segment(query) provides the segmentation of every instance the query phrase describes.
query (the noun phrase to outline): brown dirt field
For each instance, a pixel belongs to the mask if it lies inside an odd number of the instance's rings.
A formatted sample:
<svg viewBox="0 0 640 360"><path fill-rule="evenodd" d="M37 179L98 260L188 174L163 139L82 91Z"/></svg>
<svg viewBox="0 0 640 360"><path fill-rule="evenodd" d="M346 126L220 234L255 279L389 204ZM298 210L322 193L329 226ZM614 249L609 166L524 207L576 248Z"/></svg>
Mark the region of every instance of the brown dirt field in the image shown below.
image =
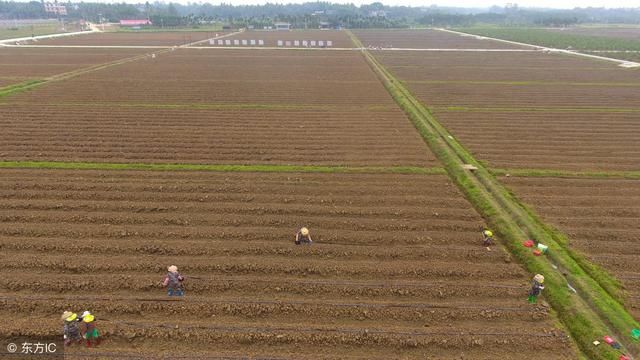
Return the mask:
<svg viewBox="0 0 640 360"><path fill-rule="evenodd" d="M0 314L21 314L20 318L0 327L0 335L20 334L34 336L50 336L60 333L59 313L70 308L79 311L89 308L96 314L106 341L93 354L122 352L147 356L174 355L271 355L281 358L318 358L318 351L323 350L322 358L390 358L402 353L405 358L432 358L517 359L520 352L533 352L550 359L575 358L565 335L555 329L547 307L526 304L528 275L497 246L490 252L480 246L478 233L483 222L446 176L430 175L297 174L258 174L181 172L2 170L0 179L0 246L6 275L0 282ZM158 285L169 263L176 263L187 277L185 299L169 299ZM300 248L292 244L293 230L302 225L310 226L317 244ZM84 354L87 350L72 348L73 353ZM44 319L35 324L30 318Z"/></svg>
<svg viewBox="0 0 640 360"><path fill-rule="evenodd" d="M0 47L0 86L6 86L31 79L38 79L95 65L133 56L144 53L143 49L79 49L31 48L6 48Z"/></svg>
<svg viewBox="0 0 640 360"><path fill-rule="evenodd" d="M46 39L38 41L34 44L49 45L111 46L177 46L186 44L215 37L216 32L202 31L204 32L185 32L127 32L117 33L113 32L95 33L91 33L74 36ZM222 30L217 34L223 34Z"/></svg>
<svg viewBox="0 0 640 360"><path fill-rule="evenodd" d="M612 111L630 108L635 109L639 101L640 73L602 62L566 56L538 53L481 54L433 53L416 55L405 52L380 52L375 55L397 75L426 106L431 107L437 118L481 160L489 162L490 166L510 168L532 168L578 170L637 170L640 158L637 131L639 113ZM455 107L471 107L470 111L461 111Z"/></svg>
<svg viewBox="0 0 640 360"><path fill-rule="evenodd" d="M434 113L440 122L444 125L478 158L488 162L489 166L500 168L523 168L556 169L584 171L617 170L621 171L640 170L640 113L613 113L527 112L492 111L484 112L468 112L437 110Z"/></svg>
<svg viewBox="0 0 640 360"><path fill-rule="evenodd" d="M353 30L353 32L360 40L364 46L404 48L423 48L456 49L466 48L475 49L515 49L524 47L491 40L479 40L472 36L461 36L436 30L425 29L423 30Z"/></svg>
<svg viewBox="0 0 640 360"><path fill-rule="evenodd" d="M516 195L525 202L532 205L544 220L556 226L569 237L571 246L586 254L593 262L602 266L623 282L629 295L627 305L636 319L640 319L640 266L637 260L640 253L640 226L638 222L640 215L640 181L636 180L540 178L528 178L513 177L500 179L513 189Z"/></svg>
<svg viewBox="0 0 640 360"><path fill-rule="evenodd" d="M359 53L353 52L261 50L204 50L180 49L171 53L106 69L81 76L62 82L41 87L34 91L13 96L10 101L26 101L54 103L69 102L77 103L210 104L284 104L296 106L313 105L348 106L388 106L397 108L392 99L367 65Z"/></svg>
<svg viewBox="0 0 640 360"><path fill-rule="evenodd" d="M4 160L37 160L115 162L231 164L283 164L411 166L437 166L438 162L404 115L399 109L383 110L334 109L276 110L165 108L53 105L39 106L10 104L0 107L0 125L4 130L0 136L0 157Z"/></svg>
<svg viewBox="0 0 640 360"><path fill-rule="evenodd" d="M383 51L375 53L376 58L380 60L388 70L392 71L398 78L410 81L466 81L549 82L553 83L562 82L591 83L624 83L629 85L640 83L640 77L635 70L621 68L612 63L571 56L566 56L555 54L547 54L540 52L506 53L434 52Z"/></svg>
<svg viewBox="0 0 640 360"><path fill-rule="evenodd" d="M548 84L527 84L523 85L515 84L472 84L446 83L436 84L409 82L409 87L416 96L426 102L431 106L444 106L513 107L535 107L546 108L550 107L579 108L605 107L610 108L635 108L640 102L640 87L601 85L579 86Z"/></svg>
<svg viewBox="0 0 640 360"><path fill-rule="evenodd" d="M333 42L332 48L353 48L354 44L346 33L347 32L336 30L294 30L290 31L246 31L232 36L226 37L220 40L264 40L264 47L277 47L277 40L287 41L291 41L291 47L294 47L293 41L298 40L301 46L303 40L312 41L322 41L326 42L328 40ZM196 46L220 46L216 44L211 45L207 42ZM242 45L237 46L242 48ZM250 46L250 44L244 46Z"/></svg>
<svg viewBox="0 0 640 360"><path fill-rule="evenodd" d="M633 107L640 102L640 92L636 90L640 85L640 72L620 68L613 64L607 64L610 68L618 70L594 75L593 67L602 67L604 63L594 60L578 59L563 55L528 53L531 59L522 61L524 54L511 53L498 55L503 59L496 64L512 61L501 74L496 76L496 68L492 60L497 54L455 55L407 55L403 52L383 53L375 53L401 80L406 82L412 92L429 106L542 107L603 107L622 108ZM567 72L564 69L575 64L574 69ZM529 74L528 67L537 69ZM554 60L560 68L554 70ZM459 59L447 61L455 56ZM470 71L476 74L469 76ZM559 78L553 79L557 73ZM485 65L489 71L484 71Z"/></svg>

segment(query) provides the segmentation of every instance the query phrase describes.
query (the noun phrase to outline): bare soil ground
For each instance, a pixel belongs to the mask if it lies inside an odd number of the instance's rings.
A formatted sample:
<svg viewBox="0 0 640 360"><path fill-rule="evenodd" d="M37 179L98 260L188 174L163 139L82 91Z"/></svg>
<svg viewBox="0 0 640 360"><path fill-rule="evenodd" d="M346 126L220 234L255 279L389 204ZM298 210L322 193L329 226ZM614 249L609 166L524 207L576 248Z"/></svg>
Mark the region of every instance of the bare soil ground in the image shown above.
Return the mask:
<svg viewBox="0 0 640 360"><path fill-rule="evenodd" d="M327 40L332 41L332 48L351 48L355 46L349 37L344 31L336 30L293 30L291 31L247 31L227 37L221 40L264 40L264 47L274 47L278 46L278 40L291 42L290 47L302 47L302 40L311 41L316 41L315 47L319 47L317 41L322 41L326 44ZM300 46L295 46L293 41L300 41ZM209 46L208 42L197 46ZM211 46L219 46L216 41L216 44Z"/></svg>
<svg viewBox="0 0 640 360"><path fill-rule="evenodd" d="M34 44L51 45L69 45L92 46L177 46L211 38L216 36L216 34L223 34L223 32L204 31L198 32L179 31L177 32L124 32L120 33L112 32L101 32L89 33L81 35L47 39L38 41Z"/></svg>
<svg viewBox="0 0 640 360"><path fill-rule="evenodd" d="M632 85L640 82L640 77L636 70L621 68L612 63L579 57L545 53L541 52L513 52L509 53L473 52L438 52L384 51L375 53L376 57L391 71L397 76L408 81L449 81L540 82L557 83L561 82L580 83L622 83Z"/></svg>
<svg viewBox="0 0 640 360"><path fill-rule="evenodd" d="M40 88L35 91L12 97L12 101L23 101L55 103L104 103L171 104L285 104L291 106L320 105L337 106L397 106L369 68L360 54L356 52L310 52L275 50L259 50L248 52L244 50L205 50L179 49L171 53L106 69Z"/></svg>
<svg viewBox="0 0 640 360"><path fill-rule="evenodd" d="M640 113L631 112L612 113L600 112L586 113L580 112L492 111L481 112L447 111L443 109L434 111L435 116L476 156L488 162L491 167L506 168L526 168L589 171L604 171L608 170L627 171L640 170Z"/></svg>
<svg viewBox="0 0 640 360"><path fill-rule="evenodd" d="M5 160L58 160L124 162L162 162L258 164L369 165L391 166L396 165L435 166L435 159L409 121L375 77L358 53L332 53L285 51L178 50L174 52L86 74L9 97L0 112L6 114L0 122L7 129L0 153Z"/></svg>
<svg viewBox="0 0 640 360"><path fill-rule="evenodd" d="M59 315L62 311L92 309L107 340L96 352L143 353L147 356L268 354L282 358L318 358L317 351L323 349L323 358L389 358L401 353L407 358L438 358L517 359L522 352L533 352L550 359L574 359L567 337L555 328L547 308L525 303L529 276L497 246L490 252L480 246L478 234L483 222L446 176L426 175L267 174L2 170L0 185L0 245L5 274L0 283L1 314L21 314L20 319L0 326L0 336L17 331L34 336L55 335L60 331ZM185 299L169 299L158 285L168 264L176 263L187 277ZM292 245L293 231L303 224L310 227L317 243L308 248ZM36 323L29 318L45 319ZM74 353L87 351L71 348Z"/></svg>
<svg viewBox="0 0 640 360"><path fill-rule="evenodd" d="M17 83L31 79L38 79L91 66L137 55L145 52L140 49L62 49L40 48L8 48L0 47L0 87Z"/></svg>
<svg viewBox="0 0 640 360"><path fill-rule="evenodd" d="M639 170L640 151L637 127L639 116L636 104L640 103L640 77L637 71L621 68L609 63L556 54L534 53L437 53L379 52L375 55L428 106L432 108L436 117L480 159L495 167L579 170Z"/></svg>
<svg viewBox="0 0 640 360"><path fill-rule="evenodd" d="M640 319L640 267L637 260L640 253L640 226L638 222L640 215L640 181L636 180L540 178L525 178L514 177L500 179L514 190L518 197L530 204L548 221L568 235L572 246L586 254L593 262L602 266L622 281L628 291L627 307L632 311L636 319Z"/></svg>
<svg viewBox="0 0 640 360"><path fill-rule="evenodd" d="M76 105L42 105L36 108L31 104L20 105L12 103L0 107L0 125L4 130L0 136L0 157L4 160L32 160L163 163L240 164L296 164L370 166L439 166L435 158L400 109L372 110L354 108L308 109L232 109L156 108L140 106Z"/></svg>
<svg viewBox="0 0 640 360"><path fill-rule="evenodd" d="M521 49L525 47L510 44L491 40L479 40L473 36L461 36L436 30L426 29L421 30L353 30L354 34L360 39L364 46L368 46L390 48L421 48L454 49L468 48L475 49Z"/></svg>

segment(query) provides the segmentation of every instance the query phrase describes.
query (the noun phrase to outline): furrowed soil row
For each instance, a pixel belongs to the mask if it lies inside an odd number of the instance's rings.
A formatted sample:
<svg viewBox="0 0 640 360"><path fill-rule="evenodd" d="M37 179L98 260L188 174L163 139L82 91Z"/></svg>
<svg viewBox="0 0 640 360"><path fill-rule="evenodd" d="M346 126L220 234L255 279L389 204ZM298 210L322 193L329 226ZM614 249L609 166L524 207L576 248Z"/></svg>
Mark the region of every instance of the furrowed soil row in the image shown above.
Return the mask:
<svg viewBox="0 0 640 360"><path fill-rule="evenodd" d="M355 165L377 164L384 166L436 164L425 145L358 55L342 56L289 54L280 58L258 57L251 60L271 67L266 78L253 66L241 67L247 60L236 51L224 52L225 56L196 53L189 57L180 49L155 59L150 58L103 69L60 82L48 84L31 92L11 96L0 111L7 114L0 123L7 129L1 142L0 155L6 160L43 160L97 162L164 162L243 164L290 164ZM110 107L104 104L90 109L85 106L45 105L37 110L28 102L37 98L38 103L55 104L65 100L54 98L63 93L68 94L75 103L129 102L132 106ZM196 104L225 106L253 104L258 109L202 109L135 107L141 103L150 103L192 106ZM330 105L331 109L264 111L258 107L277 104ZM229 74L252 72L265 80L230 81ZM221 71L211 61L220 60L236 67L232 71ZM327 74L325 68L341 65L349 74ZM160 74L173 74L178 77L163 80L161 84L151 84ZM206 78L210 81L186 81L194 74L199 74L197 80ZM355 109L360 104L371 109ZM81 99L85 94L94 100ZM163 95L157 92L171 91Z"/></svg>
<svg viewBox="0 0 640 360"><path fill-rule="evenodd" d="M524 306L520 301L505 300L500 302L475 303L472 307L467 303L420 303L402 302L396 303L307 301L302 297L273 300L263 300L239 301L234 298L221 298L217 300L194 296L187 302L148 297L139 297L93 296L89 297L77 296L0 296L0 301L3 305L3 311L10 311L33 315L40 313L44 303L48 303L52 311L64 312L69 306L82 307L91 302L93 310L103 313L106 318L125 315L141 318L147 313L162 312L175 316L183 316L195 313L199 313L209 317L229 317L233 316L246 319L254 319L283 320L287 317L304 315L309 319L324 321L337 316L353 321L367 322L381 320L403 323L407 326L420 326L438 321L464 321L485 319L496 320L517 319L534 323L539 319L548 316L548 308Z"/></svg>
<svg viewBox="0 0 640 360"><path fill-rule="evenodd" d="M499 42L486 40L482 41L472 36L468 37L463 37L445 33L436 30L428 29L422 30L356 30L352 32L360 39L364 46L371 47L396 48L428 48L451 49L462 49L466 48L481 49L517 49L521 47Z"/></svg>
<svg viewBox="0 0 640 360"><path fill-rule="evenodd" d="M180 49L154 59L150 58L97 72L61 83L44 87L37 92L14 97L16 101L36 101L41 104L44 98L48 102L93 102L106 99L110 102L202 103L206 104L261 103L312 104L375 105L394 104L358 54L307 54L310 52L276 51L287 55L282 58L272 57L250 57L251 66L243 66L245 58L237 56L244 51L225 51L209 57L209 51L197 52ZM235 66L224 72L215 66L221 55L226 58L221 62L235 62ZM347 73L325 71L335 65L343 68ZM264 72L253 64L273 65L273 68ZM267 81L255 81L264 75L268 75ZM156 80L160 74L165 78L161 81ZM247 81L238 81L239 77Z"/></svg>
<svg viewBox="0 0 640 360"><path fill-rule="evenodd" d="M60 331L56 313L69 307L89 307L102 316L101 329L106 338L103 352L132 346L156 354L169 337L180 340L175 352L199 343L203 354L216 355L240 345L255 348L258 354L296 351L296 358L318 358L303 352L308 347L334 346L327 354L355 355L373 358L394 348L413 358L462 352L513 358L513 348L532 349L553 358L572 358L565 336L553 326L548 308L524 303L529 276L498 247L489 251L478 244L482 221L444 175L296 174L42 170L4 170L0 185L0 244L7 275L0 280L2 312L21 312L48 319L38 328L21 323L21 332L31 335L52 335ZM159 284L169 263L177 263L186 277L187 296L179 301L166 297ZM303 248L292 245L293 231L303 223L311 227L317 244ZM197 312L203 320L192 321L184 318ZM540 338L534 343L521 341L522 336ZM0 335L10 333L10 327L0 327ZM87 256L67 256L88 252Z"/></svg>
<svg viewBox="0 0 640 360"><path fill-rule="evenodd" d="M208 39L224 33L221 31L217 32L201 31L203 32L192 31L166 32L125 32L121 33L111 32L98 32L66 37L46 39L37 42L38 45L70 45L89 46L93 45L112 46L168 46L166 47L183 45L202 40Z"/></svg>
<svg viewBox="0 0 640 360"><path fill-rule="evenodd" d="M551 83L564 82L588 83L594 85L612 83L626 84L635 86L640 82L639 78L634 70L625 70L607 63L581 58L540 52L530 53L436 53L394 51L392 52L376 52L375 55L386 67L400 78L409 81L460 81L471 82L475 81L512 82L547 82Z"/></svg>

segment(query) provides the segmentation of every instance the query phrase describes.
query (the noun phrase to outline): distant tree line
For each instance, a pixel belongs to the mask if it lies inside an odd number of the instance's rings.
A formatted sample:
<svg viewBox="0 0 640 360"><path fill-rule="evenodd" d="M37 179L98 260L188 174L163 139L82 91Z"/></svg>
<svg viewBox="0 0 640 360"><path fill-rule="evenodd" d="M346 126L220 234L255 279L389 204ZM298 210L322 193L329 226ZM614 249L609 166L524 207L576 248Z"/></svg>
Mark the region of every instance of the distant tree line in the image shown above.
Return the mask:
<svg viewBox="0 0 640 360"><path fill-rule="evenodd" d="M615 23L640 24L640 8L629 9L579 8L568 10L538 9L520 8L516 6L501 7L495 6L483 9L440 7L436 6L422 7L386 6L379 2L358 6L351 4L334 4L327 2L313 2L298 4L233 5L229 4L214 5L206 3L191 3L187 4L150 2L136 4L116 3L107 4L102 3L70 2L58 1L67 6L68 19L83 19L95 22L116 22L122 19L148 18L157 26L186 26L212 22L221 22L237 27L253 26L258 27L270 26L277 21L289 22L296 28L317 28L323 21L334 27L340 26L350 28L400 28L414 26L471 26L481 24L509 25L564 26L581 23ZM34 19L56 17L45 13L39 1L26 2L0 1L0 19Z"/></svg>

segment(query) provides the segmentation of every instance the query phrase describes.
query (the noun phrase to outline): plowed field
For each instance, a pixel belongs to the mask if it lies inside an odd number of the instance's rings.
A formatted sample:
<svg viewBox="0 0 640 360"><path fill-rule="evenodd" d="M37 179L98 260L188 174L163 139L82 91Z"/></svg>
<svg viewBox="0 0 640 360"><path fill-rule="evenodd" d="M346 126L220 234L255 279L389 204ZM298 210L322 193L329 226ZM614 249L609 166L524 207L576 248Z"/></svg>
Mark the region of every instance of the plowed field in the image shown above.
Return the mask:
<svg viewBox="0 0 640 360"><path fill-rule="evenodd" d="M349 37L344 31L332 30L294 30L290 31L247 31L227 37L221 40L257 40L264 40L264 47L274 47L278 46L278 40L291 42L290 47L301 47L303 40L310 41L316 41L315 47L319 47L317 41L323 41L326 45L326 41L332 41L332 48L350 48L354 47L353 43ZM297 46L295 46L293 42L297 40L301 43ZM219 46L216 41L216 45L210 45L208 42L198 46L204 45Z"/></svg>
<svg viewBox="0 0 640 360"><path fill-rule="evenodd" d="M640 254L640 226L638 222L640 215L640 180L535 178L502 178L504 182L515 190L516 194L526 202L531 204L544 218L568 235L572 246L586 254L596 263L601 265L621 280L629 292L628 305L636 318L640 320L640 267L637 259Z"/></svg>
<svg viewBox="0 0 640 360"><path fill-rule="evenodd" d="M176 46L183 45L198 41L208 39L224 33L222 32L194 32L180 31L178 32L124 32L120 33L110 32L91 33L74 36L63 37L40 40L35 44L46 45L69 45L92 46Z"/></svg>
<svg viewBox="0 0 640 360"><path fill-rule="evenodd" d="M474 112L456 111L447 111L443 109L434 112L438 119L480 158L486 160L490 166L501 168L526 168L586 171L613 170L620 171L640 170L640 112L555 112L521 111L515 112L507 110Z"/></svg>
<svg viewBox="0 0 640 360"><path fill-rule="evenodd" d="M0 327L0 334L6 336L17 328L35 337L59 333L58 313L64 310L90 308L101 317L100 328L108 339L98 351L175 355L180 353L229 355L268 354L274 357L317 358L320 350L328 358L381 358L470 357L475 359L520 358L520 353L535 352L546 359L574 358L564 335L553 327L547 308L524 302L529 276L496 246L491 252L477 245L481 219L444 175L346 175L199 173L3 170L0 182L0 242L5 275L0 282L3 315L21 313L20 319ZM185 298L169 301L158 284L170 263L176 263L187 277ZM302 224L310 227L317 243L309 248L292 246L293 231ZM44 320L38 322L26 321L34 316Z"/></svg>
<svg viewBox="0 0 640 360"><path fill-rule="evenodd" d="M120 162L165 162L256 164L370 165L392 166L397 165L435 166L435 159L409 121L375 77L358 53L332 53L285 51L258 51L250 54L245 51L182 50L89 73L6 98L6 106L0 106L0 122L5 129L0 155L6 160L46 160Z"/></svg>
<svg viewBox="0 0 640 360"><path fill-rule="evenodd" d="M396 106L392 99L357 52L314 52L263 50L251 53L240 50L226 50L222 51L182 49L168 54L111 68L40 88L36 91L15 96L11 100L56 103L86 103L189 104L286 104L290 106L318 105L337 106Z"/></svg>
<svg viewBox="0 0 640 360"><path fill-rule="evenodd" d="M233 108L204 109L175 107L171 108L124 107L74 105L45 105L34 108L31 104L0 106L0 124L4 130L0 135L0 157L4 160L41 160L115 162L231 164L284 164L410 166L438 166L436 159L399 109L375 110L345 108L311 109L274 109L270 110Z"/></svg>
<svg viewBox="0 0 640 360"><path fill-rule="evenodd" d="M8 48L0 47L0 87L6 86L32 79L39 79L54 75L71 71L90 66L109 62L137 55L144 52L140 49L58 49L44 48L40 49L28 48Z"/></svg>
<svg viewBox="0 0 640 360"><path fill-rule="evenodd" d="M587 171L608 170L640 170L640 143L637 128L640 117L636 104L640 103L640 77L637 71L621 68L613 64L563 55L539 53L415 53L394 51L375 53L376 57L396 75L426 106L431 107L436 117L480 159L495 167L579 170Z"/></svg>
<svg viewBox="0 0 640 360"><path fill-rule="evenodd" d="M436 30L426 29L422 30L353 30L354 34L360 39L364 46L369 46L389 48L422 48L445 49L459 49L463 48L484 49L517 49L522 47L505 43L489 40L479 40L472 36L464 37Z"/></svg>

